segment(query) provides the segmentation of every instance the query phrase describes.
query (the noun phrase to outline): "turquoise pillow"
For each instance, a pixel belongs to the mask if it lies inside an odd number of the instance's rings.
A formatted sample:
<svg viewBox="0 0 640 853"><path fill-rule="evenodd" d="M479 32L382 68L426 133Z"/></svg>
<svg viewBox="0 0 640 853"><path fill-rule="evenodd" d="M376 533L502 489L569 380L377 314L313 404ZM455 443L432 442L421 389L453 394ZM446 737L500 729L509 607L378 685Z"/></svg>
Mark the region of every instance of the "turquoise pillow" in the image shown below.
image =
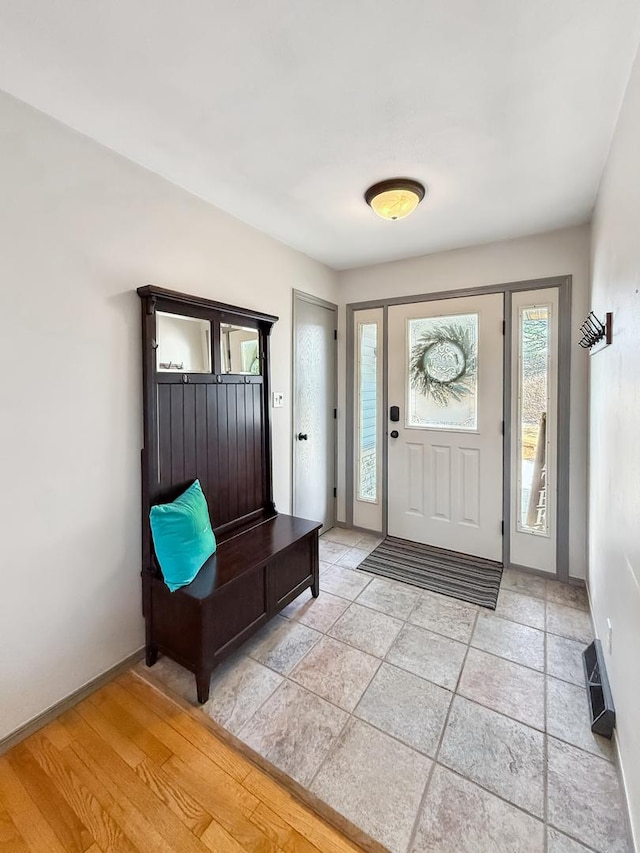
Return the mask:
<svg viewBox="0 0 640 853"><path fill-rule="evenodd" d="M151 528L156 555L162 571L166 585L172 592L189 583L193 580L204 563L216 551L216 541L211 525L206 499L202 490L198 479L187 490L171 503L152 506L150 513Z"/></svg>

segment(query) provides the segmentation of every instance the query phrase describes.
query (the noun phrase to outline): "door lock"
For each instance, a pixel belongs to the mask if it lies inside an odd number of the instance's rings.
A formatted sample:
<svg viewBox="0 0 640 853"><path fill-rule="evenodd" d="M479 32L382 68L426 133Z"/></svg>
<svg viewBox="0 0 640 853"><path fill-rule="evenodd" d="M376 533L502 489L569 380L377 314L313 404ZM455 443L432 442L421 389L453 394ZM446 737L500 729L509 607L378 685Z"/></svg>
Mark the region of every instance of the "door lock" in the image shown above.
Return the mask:
<svg viewBox="0 0 640 853"><path fill-rule="evenodd" d="M399 433L398 430L392 430L390 433L390 437L395 439L399 437Z"/></svg>
<svg viewBox="0 0 640 853"><path fill-rule="evenodd" d="M300 432L297 437L299 441L304 441L308 440L308 434L304 434Z"/></svg>

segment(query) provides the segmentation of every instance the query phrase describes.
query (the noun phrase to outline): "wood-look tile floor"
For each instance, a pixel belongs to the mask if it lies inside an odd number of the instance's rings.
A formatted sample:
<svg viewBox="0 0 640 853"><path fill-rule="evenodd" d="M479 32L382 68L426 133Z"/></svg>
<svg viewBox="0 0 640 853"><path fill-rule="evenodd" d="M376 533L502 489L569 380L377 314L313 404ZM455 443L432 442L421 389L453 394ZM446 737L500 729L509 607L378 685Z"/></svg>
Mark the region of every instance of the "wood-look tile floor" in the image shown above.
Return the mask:
<svg viewBox="0 0 640 853"><path fill-rule="evenodd" d="M325 853L357 853L358 848L299 802L260 769L202 725L188 712L131 672L121 676L0 757L0 851L20 853L111 853L115 851L157 853L245 853Z"/></svg>

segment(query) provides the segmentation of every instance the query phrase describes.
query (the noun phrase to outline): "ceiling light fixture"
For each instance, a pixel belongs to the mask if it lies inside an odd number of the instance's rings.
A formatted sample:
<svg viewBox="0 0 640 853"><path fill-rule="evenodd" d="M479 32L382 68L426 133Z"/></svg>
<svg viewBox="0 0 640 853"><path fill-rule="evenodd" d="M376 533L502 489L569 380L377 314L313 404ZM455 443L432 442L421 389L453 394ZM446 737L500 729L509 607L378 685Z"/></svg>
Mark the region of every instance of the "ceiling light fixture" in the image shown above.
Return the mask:
<svg viewBox="0 0 640 853"><path fill-rule="evenodd" d="M365 200L378 216L390 220L395 220L405 218L413 212L424 197L426 191L424 186L416 180L404 178L393 178L374 184L365 193Z"/></svg>

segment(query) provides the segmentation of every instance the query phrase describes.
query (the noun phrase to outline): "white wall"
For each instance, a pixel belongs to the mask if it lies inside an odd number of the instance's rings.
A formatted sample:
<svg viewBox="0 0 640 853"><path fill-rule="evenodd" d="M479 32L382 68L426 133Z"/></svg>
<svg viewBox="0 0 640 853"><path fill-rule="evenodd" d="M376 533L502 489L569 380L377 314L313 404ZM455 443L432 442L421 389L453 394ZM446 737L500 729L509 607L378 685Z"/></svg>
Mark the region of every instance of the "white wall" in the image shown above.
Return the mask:
<svg viewBox="0 0 640 853"><path fill-rule="evenodd" d="M339 272L341 303L346 304L390 297L450 290L569 274L573 275L572 328L577 328L586 315L589 265L589 226L582 226L523 238ZM577 346L572 349L571 380L571 431L570 442L571 494L570 517L570 574L581 579L586 572L587 363L589 359ZM342 477L339 483L339 494L343 497L338 508L338 518L345 519L344 493L345 453L343 428L341 435L338 470ZM341 342L339 376L345 376L345 310L341 308ZM341 390L340 411L345 412L345 390L343 382Z"/></svg>
<svg viewBox="0 0 640 853"><path fill-rule="evenodd" d="M140 461L141 433L140 307L135 287L151 283L280 315L273 333L273 388L285 392L285 407L274 410L275 503L286 512L291 501L291 312L293 287L336 302L336 274L10 97L0 93L0 361L2 377L0 428L0 738L140 647L143 641L140 607Z"/></svg>
<svg viewBox="0 0 640 853"><path fill-rule="evenodd" d="M640 418L640 156L640 57L634 66L597 199L592 231L592 307L598 315L613 311L613 344L590 358L590 483L589 586L598 635L602 638L617 714L617 735L636 840L640 850ZM613 627L611 653L607 649L607 618Z"/></svg>

